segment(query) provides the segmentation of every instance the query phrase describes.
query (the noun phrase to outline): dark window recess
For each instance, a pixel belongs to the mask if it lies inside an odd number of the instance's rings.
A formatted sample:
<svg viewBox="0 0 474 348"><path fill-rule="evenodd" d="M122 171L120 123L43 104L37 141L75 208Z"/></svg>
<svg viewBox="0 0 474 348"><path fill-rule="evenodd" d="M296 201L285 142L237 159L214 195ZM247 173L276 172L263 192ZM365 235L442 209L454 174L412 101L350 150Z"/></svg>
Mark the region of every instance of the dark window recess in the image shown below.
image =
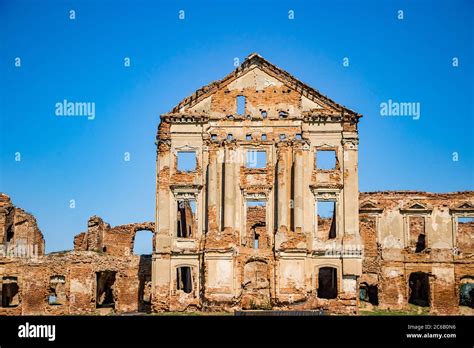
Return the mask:
<svg viewBox="0 0 474 348"><path fill-rule="evenodd" d="M19 305L19 290L18 281L17 277L7 277L2 277L2 307L15 307Z"/></svg>
<svg viewBox="0 0 474 348"><path fill-rule="evenodd" d="M193 289L193 287L191 267L178 267L176 270L176 289L184 291L186 293L191 293Z"/></svg>
<svg viewBox="0 0 474 348"><path fill-rule="evenodd" d="M102 271L96 273L96 308L115 308L115 292L114 290L115 286L116 272L114 271Z"/></svg>
<svg viewBox="0 0 474 348"><path fill-rule="evenodd" d="M10 225L7 229L6 238L6 242L11 242L14 236L13 225L14 224Z"/></svg>
<svg viewBox="0 0 474 348"><path fill-rule="evenodd" d="M473 282L469 283L464 283L460 285L460 300L459 304L462 306L467 306L471 308L474 308L474 283L474 279L471 279Z"/></svg>
<svg viewBox="0 0 474 348"><path fill-rule="evenodd" d="M409 285L410 293L408 302L415 305L425 307L430 305L429 296L430 296L429 279L429 274L422 272L416 272L410 274L409 281Z"/></svg>
<svg viewBox="0 0 474 348"><path fill-rule="evenodd" d="M195 200L178 200L177 205L177 237L184 238L189 238L194 237L194 232L197 227L196 224L196 204Z"/></svg>
<svg viewBox="0 0 474 348"><path fill-rule="evenodd" d="M371 303L373 305L377 305L379 304L378 299L378 289L377 285L368 285L368 284L364 282L365 283L361 283L360 288L360 293L359 291L360 296L360 300L363 301Z"/></svg>
<svg viewBox="0 0 474 348"><path fill-rule="evenodd" d="M320 298L333 299L337 297L337 269L332 267L323 267L319 269L318 278L318 290L317 290L319 299Z"/></svg>

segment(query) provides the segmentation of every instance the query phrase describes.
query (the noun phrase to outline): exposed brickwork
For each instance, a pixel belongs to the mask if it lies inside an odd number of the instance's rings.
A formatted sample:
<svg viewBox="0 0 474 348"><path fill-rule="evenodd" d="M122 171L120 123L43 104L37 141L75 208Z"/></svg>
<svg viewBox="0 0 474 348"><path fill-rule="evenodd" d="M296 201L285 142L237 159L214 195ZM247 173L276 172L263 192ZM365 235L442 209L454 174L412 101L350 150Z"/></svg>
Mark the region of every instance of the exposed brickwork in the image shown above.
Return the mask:
<svg viewBox="0 0 474 348"><path fill-rule="evenodd" d="M472 250L473 240L469 238L474 232L474 224L470 222L458 224L458 219L467 216L474 217L474 191L441 194L407 191L360 193L361 210L360 219L360 229L365 248L362 281L369 280L378 285L379 305L383 308L409 310L408 302L412 291L408 285L411 273L422 272L428 275L429 283L429 304L427 308L431 313L440 314L473 313L473 308L459 308L459 291L462 278L471 276L474 272L474 254ZM426 234L426 247L422 250L415 248L419 234Z"/></svg>
<svg viewBox="0 0 474 348"><path fill-rule="evenodd" d="M90 217L86 231L74 236L74 250L44 255L44 240L33 216L14 206L8 196L0 193L0 239L14 246L21 240L37 247L38 253L24 257L10 255L0 256L0 276L2 284L2 304L0 314L92 314L176 311L231 311L243 309L322 310L332 313L357 314L362 305L358 290L367 291L363 300L382 309L410 310L412 306L436 314L473 314L472 307L459 305L462 285L473 283L474 191L440 194L406 191L358 193L358 122L361 115L333 101L256 54L252 54L231 74L198 90L162 117L157 133L156 221L130 224L112 227L97 216ZM153 255L132 255L135 235L140 230L153 231ZM196 153L196 167L189 172L177 168L179 151ZM318 168L318 151L335 151L335 168L329 169ZM265 153L266 164L254 169L247 163L246 154L256 150ZM333 216L318 216L318 202L334 202ZM246 97L244 113L237 114L237 97ZM266 204L252 206L251 201Z"/></svg>
<svg viewBox="0 0 474 348"><path fill-rule="evenodd" d="M32 252L38 255L44 255L44 239L42 234L37 225L36 220L33 215L13 205L10 198L6 194L0 193L0 239L2 242L2 251L4 254L9 252L32 253Z"/></svg>

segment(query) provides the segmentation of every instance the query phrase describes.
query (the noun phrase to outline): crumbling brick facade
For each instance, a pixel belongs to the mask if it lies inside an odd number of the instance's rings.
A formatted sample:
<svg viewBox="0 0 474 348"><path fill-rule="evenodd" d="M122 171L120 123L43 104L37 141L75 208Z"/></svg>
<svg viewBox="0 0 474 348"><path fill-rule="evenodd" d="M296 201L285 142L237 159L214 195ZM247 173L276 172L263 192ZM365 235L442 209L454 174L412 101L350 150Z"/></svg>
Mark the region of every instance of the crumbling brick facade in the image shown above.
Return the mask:
<svg viewBox="0 0 474 348"><path fill-rule="evenodd" d="M21 255L26 256L33 253L39 255L44 255L45 246L43 236L37 225L36 220L33 215L13 205L10 198L6 195L0 192L0 240L2 244L2 252L0 256L5 256L14 252Z"/></svg>
<svg viewBox="0 0 474 348"><path fill-rule="evenodd" d="M362 277L359 282L373 287L378 297L377 301L380 307L396 310L406 310L410 304L425 306L433 313L442 314L473 313L472 308L467 304L459 308L461 293L463 284L473 284L474 212L474 191L444 194L435 194L423 192L397 191L389 192L360 193L360 229L365 248ZM465 218L469 222L461 222Z"/></svg>
<svg viewBox="0 0 474 348"><path fill-rule="evenodd" d="M96 216L90 218L87 231L74 237L74 250L28 258L0 257L3 303L0 314L59 314L152 311L230 311L242 309L324 310L330 313L356 314L362 305L369 304L378 308L404 310L411 305L428 308L433 313L452 314L472 312L474 209L474 192L435 194L420 192L392 192L358 193L358 123L360 115L336 103L256 54L252 54L233 72L223 79L200 89L177 105L170 113L162 115L157 137L156 222L112 227ZM8 196L1 195L0 224L3 241L11 240L13 226L23 233L12 211L23 212L12 206ZM152 256L132 255L135 233L141 229L154 232ZM41 234L30 216L28 243L44 244Z"/></svg>

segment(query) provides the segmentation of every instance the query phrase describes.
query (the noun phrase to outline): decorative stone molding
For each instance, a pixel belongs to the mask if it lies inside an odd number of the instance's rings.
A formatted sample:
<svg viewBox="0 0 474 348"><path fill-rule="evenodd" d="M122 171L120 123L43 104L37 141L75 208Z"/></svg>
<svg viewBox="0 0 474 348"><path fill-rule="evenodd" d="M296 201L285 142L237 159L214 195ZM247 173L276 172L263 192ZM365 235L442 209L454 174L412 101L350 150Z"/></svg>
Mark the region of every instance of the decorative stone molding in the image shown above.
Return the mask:
<svg viewBox="0 0 474 348"><path fill-rule="evenodd" d="M369 201L362 202L360 205L359 211L360 213L379 214L383 212L384 210L384 208L378 204L374 202L369 200Z"/></svg>
<svg viewBox="0 0 474 348"><path fill-rule="evenodd" d="M342 141L342 145L343 145L345 150L356 150L358 149L359 139L357 138L343 138Z"/></svg>
<svg viewBox="0 0 474 348"><path fill-rule="evenodd" d="M461 204L454 208L450 209L450 213L453 214L455 214L459 216L469 216L470 214L474 214L474 206L472 205L468 202Z"/></svg>
<svg viewBox="0 0 474 348"><path fill-rule="evenodd" d="M181 152L193 152L191 151L198 152L200 149L200 147L195 146L191 146L186 144L187 145L183 145L174 147L173 151L174 153Z"/></svg>
<svg viewBox="0 0 474 348"><path fill-rule="evenodd" d="M336 201L339 199L340 191L338 190L330 190L312 187L311 188L311 189L316 200L321 201Z"/></svg>
<svg viewBox="0 0 474 348"><path fill-rule="evenodd" d="M173 194L176 199L184 199L182 200L190 199L194 199L196 200L199 193L202 188L202 185L170 185L170 188Z"/></svg>
<svg viewBox="0 0 474 348"><path fill-rule="evenodd" d="M245 192L245 190L243 194L246 201L255 201L268 200L268 192Z"/></svg>
<svg viewBox="0 0 474 348"><path fill-rule="evenodd" d="M400 209L401 214L429 214L432 212L432 208L426 205L415 201L411 201L413 202L410 202Z"/></svg>

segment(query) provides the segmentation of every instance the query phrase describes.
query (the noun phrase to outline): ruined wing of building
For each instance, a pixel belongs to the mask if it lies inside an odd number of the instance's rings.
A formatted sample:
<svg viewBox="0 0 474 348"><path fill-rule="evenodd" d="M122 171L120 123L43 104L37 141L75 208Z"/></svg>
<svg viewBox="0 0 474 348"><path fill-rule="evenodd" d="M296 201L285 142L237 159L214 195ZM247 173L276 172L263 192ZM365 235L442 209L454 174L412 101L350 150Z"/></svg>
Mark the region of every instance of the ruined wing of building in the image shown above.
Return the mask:
<svg viewBox="0 0 474 348"><path fill-rule="evenodd" d="M161 117L157 135L156 221L112 227L98 217L89 218L87 231L74 237L74 251L44 254L44 240L33 216L14 206L7 195L0 195L0 236L6 251L0 257L1 298L0 315L40 314L93 314L97 312L230 311L245 309L322 310L328 313L359 313L360 309L403 310L418 308L434 314L452 314L473 313L474 266L474 191L441 194L407 191L358 193L358 125L361 115L333 101L256 54L252 54L231 74L198 90ZM141 230L153 231L153 253L147 256L132 255L135 233ZM33 246L36 254L21 257L13 252L20 243Z"/></svg>

